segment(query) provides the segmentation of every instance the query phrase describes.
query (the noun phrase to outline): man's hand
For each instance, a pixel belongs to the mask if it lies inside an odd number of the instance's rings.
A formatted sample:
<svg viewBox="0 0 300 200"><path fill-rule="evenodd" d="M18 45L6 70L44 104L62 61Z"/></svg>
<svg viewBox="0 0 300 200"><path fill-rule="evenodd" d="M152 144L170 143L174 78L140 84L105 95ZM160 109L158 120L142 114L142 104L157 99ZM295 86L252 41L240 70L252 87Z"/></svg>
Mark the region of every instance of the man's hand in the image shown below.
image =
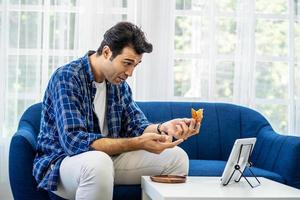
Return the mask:
<svg viewBox="0 0 300 200"><path fill-rule="evenodd" d="M183 139L185 140L190 137L199 133L200 128L201 124L201 121L197 123L196 124L196 120L192 118L191 119L185 118L179 119L181 118L177 119L174 119L166 122L161 125L161 130L168 133L168 135L175 137L177 139Z"/></svg>
<svg viewBox="0 0 300 200"><path fill-rule="evenodd" d="M158 154L162 152L164 150L168 148L172 148L183 142L183 139L180 139L173 142L172 141L169 136L165 135L161 135L156 133L145 133L138 137L138 141L140 148L141 149L154 153Z"/></svg>

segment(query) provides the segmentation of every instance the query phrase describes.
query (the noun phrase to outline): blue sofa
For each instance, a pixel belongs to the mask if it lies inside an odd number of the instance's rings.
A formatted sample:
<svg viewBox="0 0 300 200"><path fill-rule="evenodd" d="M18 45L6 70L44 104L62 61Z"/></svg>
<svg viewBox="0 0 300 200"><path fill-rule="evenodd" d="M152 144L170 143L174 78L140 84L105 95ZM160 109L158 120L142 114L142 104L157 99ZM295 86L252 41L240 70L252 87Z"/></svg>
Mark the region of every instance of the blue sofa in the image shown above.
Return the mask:
<svg viewBox="0 0 300 200"><path fill-rule="evenodd" d="M138 102L138 104L150 121L154 123L161 122L174 118L187 117L191 117L191 108L204 108L204 117L199 135L192 137L180 145L187 153L190 159L190 163L189 176L221 176L235 140L239 138L256 137L257 141L252 156L251 160L254 166L253 171L256 175L268 178L300 189L300 137L278 135L272 128L266 119L259 113L251 109L237 105L221 103L163 102ZM61 199L56 196L41 189L37 190L37 185L32 175L32 164L35 154L36 142L36 138L39 131L41 108L41 102L27 109L20 120L18 129L11 141L9 157L9 174L11 187L13 194L15 200L54 199ZM128 199L132 200L141 198L141 190L140 185L133 185L127 186L119 185L114 187L114 199Z"/></svg>

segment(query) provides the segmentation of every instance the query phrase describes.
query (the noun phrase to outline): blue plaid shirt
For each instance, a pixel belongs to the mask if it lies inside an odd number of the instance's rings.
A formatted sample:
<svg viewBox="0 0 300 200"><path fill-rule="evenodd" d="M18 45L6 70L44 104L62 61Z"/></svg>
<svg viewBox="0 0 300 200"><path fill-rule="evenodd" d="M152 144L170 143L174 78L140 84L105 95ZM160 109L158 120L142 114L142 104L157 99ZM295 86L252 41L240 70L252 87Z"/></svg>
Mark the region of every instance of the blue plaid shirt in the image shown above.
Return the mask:
<svg viewBox="0 0 300 200"><path fill-rule="evenodd" d="M89 52L87 55L57 69L51 78L47 87L43 101L41 120L40 132L37 139L37 154L34 161L33 174L38 183L38 187L53 191L57 190L57 186L59 179L59 168L62 160L67 156L71 156L92 150L90 146L93 141L102 138L97 118L94 111L93 104L93 100L96 92L96 88L93 83L94 79L89 62L89 57L93 52ZM128 84L124 82L119 85L113 85L107 81L107 111L108 133L107 137L113 138L126 137L133 137L141 135L149 123L145 116L133 100L131 90Z"/></svg>

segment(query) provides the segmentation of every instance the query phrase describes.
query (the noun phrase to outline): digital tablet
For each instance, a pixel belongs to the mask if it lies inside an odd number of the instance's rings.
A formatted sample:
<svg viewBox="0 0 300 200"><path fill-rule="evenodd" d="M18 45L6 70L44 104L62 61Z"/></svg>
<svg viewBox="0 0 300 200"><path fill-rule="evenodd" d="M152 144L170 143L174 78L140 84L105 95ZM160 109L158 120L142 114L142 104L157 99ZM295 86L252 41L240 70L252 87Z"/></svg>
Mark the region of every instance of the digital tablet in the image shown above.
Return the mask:
<svg viewBox="0 0 300 200"><path fill-rule="evenodd" d="M256 138L245 138L243 139L237 139L234 144L228 160L224 169L221 179L221 184L226 185L230 183L228 182L235 181L239 181L242 175L237 169L236 171L236 165L238 165L240 171L243 172L248 163L248 162L256 141Z"/></svg>

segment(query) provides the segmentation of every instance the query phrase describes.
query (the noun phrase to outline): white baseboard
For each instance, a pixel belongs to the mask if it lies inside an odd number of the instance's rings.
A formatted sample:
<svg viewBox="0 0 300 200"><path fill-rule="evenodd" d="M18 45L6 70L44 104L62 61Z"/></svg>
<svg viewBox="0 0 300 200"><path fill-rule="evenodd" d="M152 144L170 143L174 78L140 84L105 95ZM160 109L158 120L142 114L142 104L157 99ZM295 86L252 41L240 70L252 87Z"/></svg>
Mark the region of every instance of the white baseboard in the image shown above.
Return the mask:
<svg viewBox="0 0 300 200"><path fill-rule="evenodd" d="M0 199L3 200L13 200L13 198L10 187L9 183L6 184L2 183L0 185Z"/></svg>
<svg viewBox="0 0 300 200"><path fill-rule="evenodd" d="M6 138L0 138L0 179L0 199L7 200L11 200L13 199L11 191L9 182L8 167L8 161L9 149L10 139Z"/></svg>
<svg viewBox="0 0 300 200"><path fill-rule="evenodd" d="M0 161L1 159L0 166L0 183L6 183L8 179L8 161L9 151L10 139L4 138L0 138Z"/></svg>

